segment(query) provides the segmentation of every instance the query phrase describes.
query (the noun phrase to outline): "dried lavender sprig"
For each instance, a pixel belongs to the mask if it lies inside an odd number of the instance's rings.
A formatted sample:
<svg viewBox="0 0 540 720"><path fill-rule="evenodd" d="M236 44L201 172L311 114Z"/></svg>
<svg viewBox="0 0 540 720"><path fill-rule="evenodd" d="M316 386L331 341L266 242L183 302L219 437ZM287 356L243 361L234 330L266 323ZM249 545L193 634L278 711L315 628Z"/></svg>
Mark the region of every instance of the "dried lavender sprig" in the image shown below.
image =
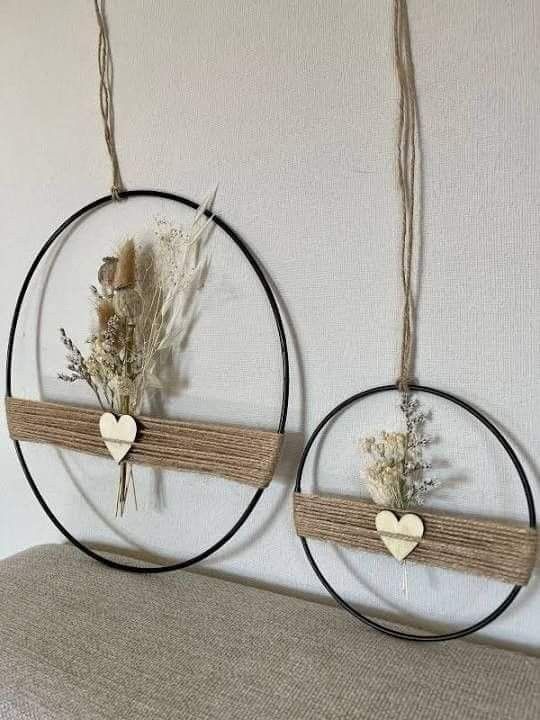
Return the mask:
<svg viewBox="0 0 540 720"><path fill-rule="evenodd" d="M58 378L66 382L73 382L80 380L85 381L95 394L102 409L106 410L97 386L94 382L81 352L66 333L64 328L60 328L60 332L61 340L68 351L66 356L68 369L72 371L71 376L64 373L58 373Z"/></svg>

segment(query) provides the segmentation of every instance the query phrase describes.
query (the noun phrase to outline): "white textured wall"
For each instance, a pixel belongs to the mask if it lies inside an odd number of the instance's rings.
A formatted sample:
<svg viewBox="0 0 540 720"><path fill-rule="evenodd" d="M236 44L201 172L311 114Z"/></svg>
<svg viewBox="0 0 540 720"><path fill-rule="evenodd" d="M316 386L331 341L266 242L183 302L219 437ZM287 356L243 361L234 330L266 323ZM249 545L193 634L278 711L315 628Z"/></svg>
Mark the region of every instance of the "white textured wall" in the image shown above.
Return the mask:
<svg viewBox="0 0 540 720"><path fill-rule="evenodd" d="M391 3L382 0L227 2L110 0L109 18L116 73L116 113L120 161L127 186L169 189L199 199L219 181L217 209L255 250L276 283L288 320L292 362L292 389L288 444L282 469L241 534L205 565L206 569L297 593L323 597L292 529L290 492L299 449L320 417L347 394L395 379L399 323L397 271L399 208L394 171L396 92L391 53ZM539 74L540 11L536 0L410 0L424 161L423 251L419 319L418 379L468 398L498 422L515 444L538 496L540 340ZM91 2L3 0L0 11L2 281L0 306L3 346L18 287L31 260L50 232L71 212L106 191L109 179L96 97L95 21ZM115 523L112 465L44 447L28 450L29 463L60 519L82 539L180 559L201 549L231 525L252 491L215 479L139 473L138 489L144 510ZM165 408L171 415L250 422L270 427L278 416L279 354L267 308L239 253L217 231L213 238L212 270L197 325L182 364L185 387ZM92 216L72 232L59 255L44 266L26 303L17 357L15 392L30 397L62 398L64 389L54 378L64 359L56 330L61 323L82 343L88 323L86 294L97 260L127 232L145 231L155 213L185 218L173 206L135 200ZM411 565L407 599L394 560L316 546L323 567L338 589L362 607L458 624L478 618L503 597L504 586ZM443 486L433 505L523 519L525 503L506 459L485 432L452 408L426 398L439 441L432 451ZM391 426L396 411L390 397L345 414L329 431L318 457L317 486L359 494L357 436ZM18 466L2 420L0 519L0 555L5 556L34 544L61 540L34 500ZM540 649L539 583L536 578L507 614L485 632L484 637L511 646Z"/></svg>

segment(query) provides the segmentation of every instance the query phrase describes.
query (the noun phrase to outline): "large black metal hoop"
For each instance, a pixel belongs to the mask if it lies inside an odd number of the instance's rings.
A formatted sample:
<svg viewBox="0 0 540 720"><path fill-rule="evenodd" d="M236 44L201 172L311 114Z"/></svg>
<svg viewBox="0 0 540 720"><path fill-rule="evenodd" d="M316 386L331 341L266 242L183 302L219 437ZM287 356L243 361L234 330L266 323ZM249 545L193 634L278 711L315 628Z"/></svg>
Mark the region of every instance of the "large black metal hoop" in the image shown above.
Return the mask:
<svg viewBox="0 0 540 720"><path fill-rule="evenodd" d="M515 585L501 603L489 614L479 621L463 629L444 634L433 634L419 635L401 631L375 621L355 609L336 591L321 571L313 555L305 537L300 537L307 558L319 580L336 602L354 617L370 627L390 636L411 641L428 642L451 640L464 637L485 627L501 615L512 603L521 589L521 585ZM460 398L440 390L420 385L409 385L410 391L423 392L438 396L462 408L472 415L490 431L506 452L519 476L527 503L529 526L536 529L536 515L534 501L530 485L524 470L515 452L507 440L488 418L479 411ZM298 467L294 492L301 493L302 475L307 458L316 439L327 424L336 416L350 406L372 395L398 390L397 385L385 385L371 388L347 398L328 413L318 425L306 444Z"/></svg>
<svg viewBox="0 0 540 720"><path fill-rule="evenodd" d="M141 567L114 561L96 552L81 542L68 531L51 510L38 488L28 467L19 442L14 440L15 449L20 463L27 480L37 500L53 524L71 543L88 556L112 568L137 573L159 573L177 570L193 565L209 557L228 542L248 519L262 495L263 489L257 489L242 514L230 530L214 544L202 552L187 560L162 566ZM255 273L263 289L270 306L277 331L281 351L282 371L282 383L280 416L276 432L284 433L288 409L289 389L289 364L286 337L278 304L262 267L252 252L234 230L217 215L206 211L207 217L212 217L213 222L225 232L242 253ZM6 371L6 397L12 397L12 368L14 344L19 317L23 302L32 278L45 255L57 238L74 222L91 211L113 202L112 195L107 195L87 204L65 220L51 235L37 254L22 284L15 306L12 318L7 350ZM120 192L120 198L124 199L132 197L155 197L169 200L194 209L198 207L197 203L189 199L172 193L153 190L134 190Z"/></svg>

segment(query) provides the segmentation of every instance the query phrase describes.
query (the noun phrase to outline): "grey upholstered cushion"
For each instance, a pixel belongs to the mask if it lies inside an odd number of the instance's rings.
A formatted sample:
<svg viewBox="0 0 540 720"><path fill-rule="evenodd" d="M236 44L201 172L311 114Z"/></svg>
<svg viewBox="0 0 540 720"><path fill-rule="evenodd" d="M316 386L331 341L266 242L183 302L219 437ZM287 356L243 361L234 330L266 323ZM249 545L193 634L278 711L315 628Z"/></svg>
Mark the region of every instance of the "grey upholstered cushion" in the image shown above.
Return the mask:
<svg viewBox="0 0 540 720"><path fill-rule="evenodd" d="M462 642L420 645L390 639L360 626L339 610L187 572L158 576L136 576L113 571L90 560L69 546L45 546L28 551L0 563L0 719L91 720L95 718L231 720L406 719L496 720L501 719L538 720L540 716L540 660Z"/></svg>

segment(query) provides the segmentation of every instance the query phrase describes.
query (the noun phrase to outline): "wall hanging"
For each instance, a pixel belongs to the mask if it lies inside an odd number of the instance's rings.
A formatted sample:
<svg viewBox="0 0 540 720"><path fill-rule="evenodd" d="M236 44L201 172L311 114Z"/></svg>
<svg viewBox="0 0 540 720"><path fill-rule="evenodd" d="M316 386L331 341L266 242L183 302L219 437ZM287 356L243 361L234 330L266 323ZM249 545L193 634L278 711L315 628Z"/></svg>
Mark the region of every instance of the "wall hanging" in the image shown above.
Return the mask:
<svg viewBox="0 0 540 720"><path fill-rule="evenodd" d="M289 391L289 368L286 338L278 305L263 269L243 240L218 216L210 212L209 199L200 205L176 194L154 190L125 190L122 182L114 134L111 56L103 0L94 2L99 29L98 62L100 81L100 105L106 144L112 167L112 193L93 201L73 213L51 234L36 256L24 280L15 305L7 349L6 384L6 410L9 429L21 467L39 503L59 531L84 553L114 568L136 572L163 572L186 567L209 557L231 539L249 517L272 478L279 454L286 423ZM274 432L244 427L148 417L140 414L143 397L159 384L164 355L178 351L189 319L189 304L200 290L205 267L204 244L212 225L219 227L243 254L261 286L270 308L280 348L282 374L280 419ZM140 567L113 561L85 545L66 529L44 499L25 457L21 441L45 443L111 459L111 482L117 482L115 513L123 516L129 498L137 505L133 465L201 472L254 487L254 494L231 529L209 548L189 559L160 567ZM90 279L95 321L85 353L76 346L64 328L59 339L66 348L66 368L59 373L60 381L86 383L98 403L91 408L12 397L12 380L15 342L22 305L33 277L52 246L74 224L111 203L133 202L136 197L162 198L194 210L192 225L182 229L163 221L157 222L155 242L144 245L128 238L107 258L96 257L96 277Z"/></svg>
<svg viewBox="0 0 540 720"><path fill-rule="evenodd" d="M530 486L523 468L510 444L492 422L479 411L455 395L411 382L414 333L413 273L415 265L415 186L417 171L417 105L406 0L394 0L394 58L399 85L398 178L401 197L401 277L404 295L399 379L397 383L367 389L345 400L327 414L309 438L298 467L294 498L294 519L307 559L324 587L337 602L357 619L382 632L399 638L421 641L447 640L462 637L486 626L507 609L529 579L535 561L536 543L535 509ZM317 539L368 552L392 555L398 563L419 563L497 579L512 586L503 601L483 619L467 627L443 634L422 634L410 633L376 621L359 612L338 593L321 570L308 539ZM426 417L419 400L420 395L437 396L459 407L472 416L490 432L508 456L519 479L528 513L528 526L423 510L423 502L438 483L431 475L428 458L429 438L424 431ZM403 429L381 432L378 436L363 438L361 447L365 460L364 475L371 499L363 500L340 496L302 493L304 469L311 451L325 429L346 409L370 397L384 393L398 394Z"/></svg>

